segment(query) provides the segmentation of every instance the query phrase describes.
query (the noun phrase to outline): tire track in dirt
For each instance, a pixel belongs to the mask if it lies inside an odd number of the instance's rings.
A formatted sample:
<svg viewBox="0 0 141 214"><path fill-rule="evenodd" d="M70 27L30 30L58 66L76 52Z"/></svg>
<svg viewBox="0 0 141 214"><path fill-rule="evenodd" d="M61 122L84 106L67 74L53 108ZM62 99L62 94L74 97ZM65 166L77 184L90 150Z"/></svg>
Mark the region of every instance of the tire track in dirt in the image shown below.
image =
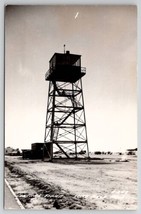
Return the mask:
<svg viewBox="0 0 141 214"><path fill-rule="evenodd" d="M23 180L31 186L31 187L37 194L31 194L31 196L28 192L18 193L17 195L20 201L24 204L25 208L31 207L29 205L37 196L37 200L38 202L38 198L37 195L41 198L42 198L40 206L44 209L91 209L95 209L97 208L96 204L87 202L84 197L79 197L73 194L72 194L68 191L63 189L59 186L49 183L47 183L41 179L39 179L36 175L32 174L28 174L20 169L19 167L12 163L8 162L6 162L6 167L10 170L11 178L14 174L15 176L15 180L17 177L17 182L21 183L20 182L19 179Z"/></svg>

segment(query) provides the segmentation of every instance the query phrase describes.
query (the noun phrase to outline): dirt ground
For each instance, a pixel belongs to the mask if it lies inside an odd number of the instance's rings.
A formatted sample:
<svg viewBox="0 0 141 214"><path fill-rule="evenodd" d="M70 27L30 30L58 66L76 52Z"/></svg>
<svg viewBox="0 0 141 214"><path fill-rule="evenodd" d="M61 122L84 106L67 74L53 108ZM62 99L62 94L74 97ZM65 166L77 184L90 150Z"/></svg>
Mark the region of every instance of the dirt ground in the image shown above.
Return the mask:
<svg viewBox="0 0 141 214"><path fill-rule="evenodd" d="M124 157L118 156L104 156L102 160L93 160L89 162L78 161L76 162L66 162L61 161L52 163L39 161L24 160L20 157L5 156L5 176L8 181L20 200L22 202L26 209L86 209L109 210L133 210L137 209L137 157L128 156L128 160L125 161Z"/></svg>

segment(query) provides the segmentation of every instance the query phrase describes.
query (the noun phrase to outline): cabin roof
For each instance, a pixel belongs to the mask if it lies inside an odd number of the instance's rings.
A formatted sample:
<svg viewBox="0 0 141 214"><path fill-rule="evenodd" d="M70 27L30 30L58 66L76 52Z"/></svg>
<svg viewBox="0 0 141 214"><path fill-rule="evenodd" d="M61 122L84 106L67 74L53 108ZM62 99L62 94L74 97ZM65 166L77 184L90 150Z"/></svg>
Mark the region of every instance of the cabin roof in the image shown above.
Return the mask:
<svg viewBox="0 0 141 214"><path fill-rule="evenodd" d="M73 58L75 58L76 62L81 56L82 55L68 53L67 52L65 53L54 53L54 54L51 58L49 62L51 62L54 57L58 55L59 56L69 55L70 56Z"/></svg>

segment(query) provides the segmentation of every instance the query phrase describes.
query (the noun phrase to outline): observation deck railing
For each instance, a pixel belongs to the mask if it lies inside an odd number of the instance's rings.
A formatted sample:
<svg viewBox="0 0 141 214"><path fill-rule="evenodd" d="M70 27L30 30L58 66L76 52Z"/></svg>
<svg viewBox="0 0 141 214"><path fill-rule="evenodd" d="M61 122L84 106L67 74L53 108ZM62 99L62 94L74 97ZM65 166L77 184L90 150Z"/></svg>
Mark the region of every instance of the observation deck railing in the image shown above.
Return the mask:
<svg viewBox="0 0 141 214"><path fill-rule="evenodd" d="M45 79L46 79L55 71L55 67L51 67L45 74ZM81 73L85 73L86 75L86 67L81 67ZM78 67L76 66L71 66L74 67Z"/></svg>

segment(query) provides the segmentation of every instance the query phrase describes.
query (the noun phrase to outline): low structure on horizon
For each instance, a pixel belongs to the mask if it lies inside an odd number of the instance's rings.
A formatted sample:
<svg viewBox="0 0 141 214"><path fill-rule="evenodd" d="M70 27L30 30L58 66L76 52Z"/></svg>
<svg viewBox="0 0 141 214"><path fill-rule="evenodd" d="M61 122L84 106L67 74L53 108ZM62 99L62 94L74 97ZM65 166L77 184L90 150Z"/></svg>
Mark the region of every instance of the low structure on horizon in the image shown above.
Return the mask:
<svg viewBox="0 0 141 214"><path fill-rule="evenodd" d="M38 143L32 143L31 145L31 149L22 149L22 158L25 159L40 159L42 160L44 156L44 149L43 149L45 145L46 144L42 143L36 142ZM50 158L48 154L46 154L46 158Z"/></svg>
<svg viewBox="0 0 141 214"><path fill-rule="evenodd" d="M5 150L5 155L13 156L17 156L21 155L21 153L19 149L20 148L15 149L11 147L6 147Z"/></svg>
<svg viewBox="0 0 141 214"><path fill-rule="evenodd" d="M137 156L138 149L136 148L134 149L127 149L126 154L129 155L136 155Z"/></svg>

